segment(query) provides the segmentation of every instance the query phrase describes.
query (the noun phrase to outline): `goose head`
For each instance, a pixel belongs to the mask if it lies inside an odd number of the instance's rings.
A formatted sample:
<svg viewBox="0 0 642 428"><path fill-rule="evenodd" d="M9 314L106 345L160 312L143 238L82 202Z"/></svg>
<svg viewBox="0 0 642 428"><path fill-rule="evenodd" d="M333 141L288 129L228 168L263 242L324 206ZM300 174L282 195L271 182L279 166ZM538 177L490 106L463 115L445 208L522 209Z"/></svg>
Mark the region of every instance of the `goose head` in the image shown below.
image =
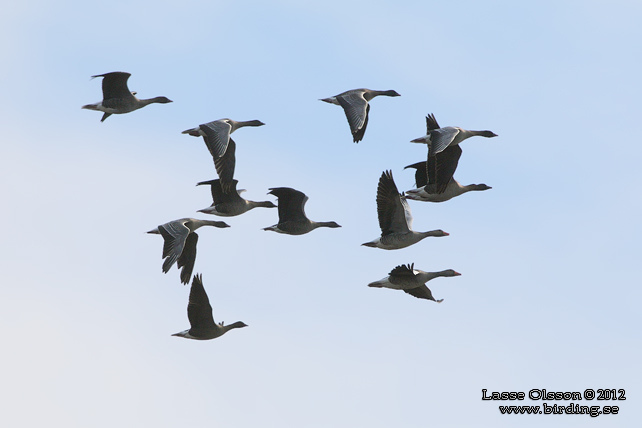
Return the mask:
<svg viewBox="0 0 642 428"><path fill-rule="evenodd" d="M173 101L163 96L158 97L154 98L154 100L156 103L160 103L164 104L173 102Z"/></svg>

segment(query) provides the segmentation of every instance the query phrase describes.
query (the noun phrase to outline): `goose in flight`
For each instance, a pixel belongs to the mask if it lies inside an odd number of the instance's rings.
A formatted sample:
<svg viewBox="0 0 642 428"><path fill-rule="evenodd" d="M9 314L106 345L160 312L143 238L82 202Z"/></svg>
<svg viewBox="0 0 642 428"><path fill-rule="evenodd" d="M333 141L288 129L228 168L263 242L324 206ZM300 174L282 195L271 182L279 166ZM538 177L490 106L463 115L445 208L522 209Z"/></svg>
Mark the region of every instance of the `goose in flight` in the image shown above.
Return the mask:
<svg viewBox="0 0 642 428"><path fill-rule="evenodd" d="M430 157L444 151L447 147L455 146L467 139L474 136L482 136L488 138L496 137L498 135L488 130L480 131L472 131L457 127L448 127L440 128L436 120L434 114L429 114L426 118L428 131L425 136L412 140L410 142L428 144Z"/></svg>
<svg viewBox="0 0 642 428"><path fill-rule="evenodd" d="M484 184L478 184L462 185L452 177L451 177L442 193L437 192L438 185L435 178L429 178L427 175L427 169L434 175L434 168L427 168L427 162L425 161L406 166L405 168L416 168L415 177L417 188L406 191L406 198L412 200L430 202L443 202L451 199L469 191L483 191L493 188ZM449 148L442 153L448 152Z"/></svg>
<svg viewBox="0 0 642 428"><path fill-rule="evenodd" d="M453 177L462 153L461 147L458 143L448 145L442 150L435 153L431 139L428 143L429 147L427 161L407 166L406 168L416 168L415 176L417 189L411 190L407 192L408 199L436 202L442 202L472 190L487 190L491 188L485 184L462 186ZM433 114L426 116L427 136L431 136L441 130L446 128L440 128ZM496 136L489 131L465 131L460 128L448 128L470 133L489 133Z"/></svg>
<svg viewBox="0 0 642 428"><path fill-rule="evenodd" d="M194 266L196 255L196 250L198 235L194 232L199 228L207 225L219 228L231 227L224 222L220 221L201 220L190 218L184 218L161 225L146 233L153 234L160 234L164 239L164 243L162 257L165 260L162 267L164 273L168 272L174 263L177 263L179 269L182 268L180 277L183 284L187 284L191 276Z"/></svg>
<svg viewBox="0 0 642 428"><path fill-rule="evenodd" d="M230 136L233 132L242 127L249 126L256 127L266 125L259 120L243 121L235 121L227 118L217 120L204 124L202 124L197 127L183 131L182 134L188 134L195 137L202 136L210 152L215 159L224 155L228 147L230 140Z"/></svg>
<svg viewBox="0 0 642 428"><path fill-rule="evenodd" d="M166 97L162 96L149 99L139 99L135 96L136 92L131 92L128 88L127 81L131 74L124 72L113 72L104 74L92 76L92 79L98 77L103 77L102 86L103 96L103 100L97 103L85 105L81 109L100 111L104 112L101 122L105 121L111 114L121 114L128 113L146 106L153 103L160 103L164 104L173 102Z"/></svg>
<svg viewBox="0 0 642 428"><path fill-rule="evenodd" d="M202 275L196 274L193 279L190 292L187 310L190 324L190 329L171 335L196 340L210 340L221 336L232 329L246 327L248 326L244 323L239 321L229 325L225 326L223 322L216 324L213 318L212 309L207 295L204 289L202 281Z"/></svg>
<svg viewBox="0 0 642 428"><path fill-rule="evenodd" d="M373 241L362 244L364 246L389 250L405 248L418 242L429 236L441 237L450 235L442 230L434 230L426 232L417 232L412 230L412 215L404 194L400 194L394 181L391 171L385 171L380 178L377 193L377 207L379 223L381 230L381 236Z"/></svg>
<svg viewBox="0 0 642 428"><path fill-rule="evenodd" d="M451 269L438 272L427 272L420 270L414 268L414 263L407 265L400 265L396 267L390 272L388 276L378 281L368 284L369 287L386 288L401 290L418 298L430 300L441 303L443 299L436 300L433 296L431 290L424 284L437 277L447 277L460 276L461 274Z"/></svg>
<svg viewBox="0 0 642 428"><path fill-rule="evenodd" d="M300 235L305 234L317 228L322 227L338 228L340 225L333 221L327 222L317 222L309 220L306 216L304 210L304 206L308 199L304 193L294 189L285 187L278 188L270 188L268 194L272 194L278 198L278 208L279 220L278 224L262 229L292 235Z"/></svg>
<svg viewBox="0 0 642 428"><path fill-rule="evenodd" d="M217 179L197 183L197 185L210 185L213 202L210 207L197 211L208 214L212 214L220 216L237 216L257 207L275 208L277 206L270 201L256 202L244 199L240 195L244 190L236 190L238 180L232 180L229 193L225 193L221 186L221 180Z"/></svg>
<svg viewBox="0 0 642 428"><path fill-rule="evenodd" d="M332 97L321 99L321 101L341 106L344 110L353 136L353 141L357 143L362 140L367 126L370 108L369 101L377 96L382 95L393 97L401 96L396 91L392 90L381 91L366 89L356 89L347 91Z"/></svg>

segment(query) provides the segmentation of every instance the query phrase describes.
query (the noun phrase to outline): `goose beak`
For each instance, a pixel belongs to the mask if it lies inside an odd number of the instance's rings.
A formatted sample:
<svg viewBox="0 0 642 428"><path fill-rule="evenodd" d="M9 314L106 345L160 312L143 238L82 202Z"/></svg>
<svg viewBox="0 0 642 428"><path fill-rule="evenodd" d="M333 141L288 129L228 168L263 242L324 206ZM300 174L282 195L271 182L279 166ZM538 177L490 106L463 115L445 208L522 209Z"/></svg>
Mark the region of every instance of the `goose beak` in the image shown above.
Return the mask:
<svg viewBox="0 0 642 428"><path fill-rule="evenodd" d="M461 276L461 273L459 273L455 271L454 274L456 276Z"/></svg>

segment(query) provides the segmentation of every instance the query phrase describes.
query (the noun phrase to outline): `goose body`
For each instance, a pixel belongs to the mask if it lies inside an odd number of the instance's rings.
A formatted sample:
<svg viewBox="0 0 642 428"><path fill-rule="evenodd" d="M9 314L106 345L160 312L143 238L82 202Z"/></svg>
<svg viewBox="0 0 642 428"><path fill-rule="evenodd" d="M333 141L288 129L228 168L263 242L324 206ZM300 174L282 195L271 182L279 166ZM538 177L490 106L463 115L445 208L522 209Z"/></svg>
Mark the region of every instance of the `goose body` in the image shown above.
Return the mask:
<svg viewBox="0 0 642 428"><path fill-rule="evenodd" d="M374 240L361 245L365 246L389 250L405 248L418 242L429 236L441 237L450 235L442 230L434 230L426 232L417 232L412 230L412 215L404 194L399 193L393 178L391 171L385 171L382 175L379 181L377 193L377 207L379 223L381 230L381 236Z"/></svg>
<svg viewBox="0 0 642 428"><path fill-rule="evenodd" d="M400 265L396 267L390 272L388 276L378 281L368 284L369 287L386 288L401 290L416 297L434 301L438 303L442 303L443 299L436 300L433 296L431 291L425 284L429 281L437 277L452 277L462 275L451 269L438 272L427 272L420 270L414 268L414 263L407 265Z"/></svg>
<svg viewBox="0 0 642 428"><path fill-rule="evenodd" d="M236 187L238 183L237 179L232 181L229 193L222 192L221 181L217 179L198 183L197 185L210 185L213 202L210 207L197 211L204 213L230 217L240 215L254 208L258 207L275 208L276 206L271 201L258 202L250 201L245 199L240 196L243 190L237 191Z"/></svg>
<svg viewBox="0 0 642 428"><path fill-rule="evenodd" d="M381 91L362 88L347 91L335 96L323 99L321 101L341 106L344 110L353 136L353 142L357 143L362 140L367 126L370 108L369 101L375 97L381 95L395 97L401 95L393 90Z"/></svg>
<svg viewBox="0 0 642 428"><path fill-rule="evenodd" d="M488 130L480 131L474 131L468 130L458 127L439 127L433 114L426 116L427 121L428 131L425 136L412 140L410 142L428 144L429 148L429 156L437 154L452 146L457 146L463 141L474 136L482 136L488 138L496 137L498 135Z"/></svg>
<svg viewBox="0 0 642 428"><path fill-rule="evenodd" d="M101 122L111 115L128 113L154 103L168 103L173 102L167 98L162 96L149 99L139 99L135 96L136 92L131 92L128 88L127 81L131 74L124 72L112 72L104 74L92 76L92 79L98 77L103 77L102 86L103 96L103 100L97 103L89 104L82 107L84 109L99 111L104 112Z"/></svg>
<svg viewBox="0 0 642 428"><path fill-rule="evenodd" d="M184 218L166 223L148 232L150 234L160 234L164 238L164 242L162 258L165 259L162 268L164 273L168 272L175 262L182 269L180 277L183 284L187 284L190 278L194 267L196 255L196 248L198 240L198 236L194 231L203 226L212 226L220 228L231 227L225 223L220 221L201 220L190 218Z"/></svg>
<svg viewBox="0 0 642 428"><path fill-rule="evenodd" d="M268 194L272 194L278 198L278 208L279 220L278 224L262 229L279 233L293 235L300 235L305 234L317 228L322 227L337 228L342 226L333 221L327 222L317 222L309 220L305 214L304 210L304 206L308 199L304 193L291 188L282 187L280 188L270 188Z"/></svg>
<svg viewBox="0 0 642 428"><path fill-rule="evenodd" d="M218 324L213 320L212 309L208 297L204 289L202 281L202 275L197 274L193 278L187 310L191 328L178 333L171 335L196 340L210 340L221 336L232 329L246 327L247 325L240 321L226 326L223 322Z"/></svg>

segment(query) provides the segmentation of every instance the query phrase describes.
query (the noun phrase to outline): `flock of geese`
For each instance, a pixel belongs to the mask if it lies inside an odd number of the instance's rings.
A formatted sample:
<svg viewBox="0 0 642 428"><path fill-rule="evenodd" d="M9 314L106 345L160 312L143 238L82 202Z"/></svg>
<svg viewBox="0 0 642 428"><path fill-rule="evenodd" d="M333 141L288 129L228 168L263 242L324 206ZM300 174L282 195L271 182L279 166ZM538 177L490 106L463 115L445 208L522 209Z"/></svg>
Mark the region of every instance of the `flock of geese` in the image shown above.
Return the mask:
<svg viewBox="0 0 642 428"><path fill-rule="evenodd" d="M492 131L471 131L456 127L439 127L434 115L426 116L427 134L410 142L426 144L428 148L427 160L405 167L416 169L415 178L417 188L404 193L399 192L390 171L384 171L379 179L376 201L381 235L363 246L391 250L404 248L417 243L427 237L443 237L449 234L441 230L419 232L412 230L412 216L407 199L432 202L444 202L469 191L480 191L492 188L484 184L461 185L453 177L462 153L460 143L473 136L496 137ZM278 223L263 230L292 235L302 235L320 227L337 228L342 226L333 221L312 222L303 211L308 198L302 191L286 187L269 188L269 193L277 198L278 206L269 201L255 202L240 197L243 190L237 190L238 181L234 179L236 145L230 134L243 127L257 127L265 125L260 120L238 121L225 118L213 121L181 132L196 137L202 137L212 157L219 178L196 184L210 186L213 201L210 207L197 211L203 213L226 217L237 216L257 207L278 208ZM162 271L166 274L175 263L180 271L181 284L189 283L195 265L198 236L196 230L204 226L223 228L230 227L226 222L189 218L183 218L160 225L147 233L160 235L164 238ZM248 326L241 321L226 325L214 322L211 306L200 273L193 276L187 309L190 329L172 335L191 339L204 340L216 338L230 330ZM86 105L81 108L104 112L101 123L111 115L129 113L153 103L169 103L173 101L163 96L140 100L126 85L131 73L112 72L91 77L102 77L103 101ZM365 89L354 89L320 100L343 107L355 144L363 139L368 122L371 100L378 96L400 97L395 90L380 91ZM451 277L461 275L452 269L436 272L426 272L415 268L414 263L395 267L386 278L367 284L371 287L401 290L415 297L440 302L434 298L426 283L435 277Z"/></svg>

